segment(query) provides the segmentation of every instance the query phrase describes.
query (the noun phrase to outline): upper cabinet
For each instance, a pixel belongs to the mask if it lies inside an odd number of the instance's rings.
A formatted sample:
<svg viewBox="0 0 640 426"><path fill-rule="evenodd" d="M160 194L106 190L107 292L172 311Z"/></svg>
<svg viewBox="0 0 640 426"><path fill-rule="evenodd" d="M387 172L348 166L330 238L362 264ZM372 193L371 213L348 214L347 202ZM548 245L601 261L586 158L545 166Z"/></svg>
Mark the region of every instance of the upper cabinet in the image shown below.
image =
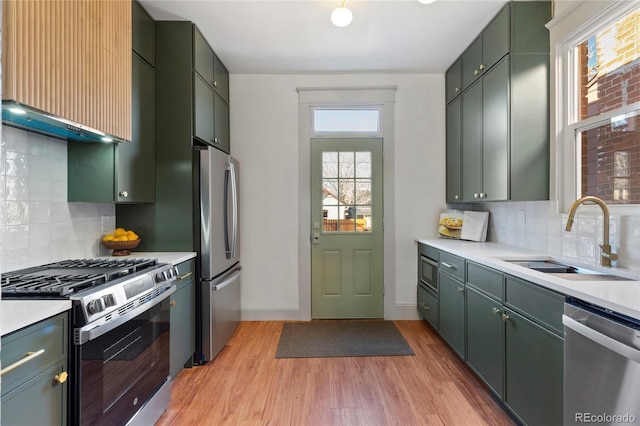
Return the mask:
<svg viewBox="0 0 640 426"><path fill-rule="evenodd" d="M204 38L198 29L194 24L193 29L193 71L194 111L193 119L194 123L194 138L206 144L211 145L227 153L230 153L229 108L229 76L226 68Z"/></svg>
<svg viewBox="0 0 640 426"><path fill-rule="evenodd" d="M4 0L2 6L2 75L3 101L10 101L89 128L94 129L124 140L130 140L132 136L131 123L131 6L130 2L101 0L76 0L42 1L28 0L12 1Z"/></svg>
<svg viewBox="0 0 640 426"><path fill-rule="evenodd" d="M68 201L77 202L151 203L155 201L155 71L153 66L155 47L155 34L154 21L136 1L131 4L133 20L132 51L129 52L132 65L132 72L128 79L132 84L131 111L132 136L130 141L116 144L93 143L68 141Z"/></svg>
<svg viewBox="0 0 640 426"><path fill-rule="evenodd" d="M484 30L452 65L446 74L447 124L447 184L446 199L447 203L478 201L494 201L511 200L524 201L549 199L549 36L545 25L551 17L550 2L508 2ZM461 83L462 90L455 91L456 83Z"/></svg>

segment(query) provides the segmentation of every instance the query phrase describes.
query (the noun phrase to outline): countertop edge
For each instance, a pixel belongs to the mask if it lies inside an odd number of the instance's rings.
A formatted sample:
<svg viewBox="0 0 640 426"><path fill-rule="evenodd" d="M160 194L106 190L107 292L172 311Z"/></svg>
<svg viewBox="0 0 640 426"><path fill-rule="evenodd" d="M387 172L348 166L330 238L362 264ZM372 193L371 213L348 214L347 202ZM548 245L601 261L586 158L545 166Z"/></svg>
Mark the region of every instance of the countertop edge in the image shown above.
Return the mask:
<svg viewBox="0 0 640 426"><path fill-rule="evenodd" d="M102 258L115 259L138 258L146 258L157 259L159 263L169 263L173 265L177 265L185 261L195 258L197 254L196 252L131 252L131 254L127 256L122 257L104 256L99 257Z"/></svg>
<svg viewBox="0 0 640 426"><path fill-rule="evenodd" d="M1 336L7 335L13 332L41 321L71 309L71 301L67 300L2 300L0 303L0 328Z"/></svg>
<svg viewBox="0 0 640 426"><path fill-rule="evenodd" d="M416 242L422 243L498 270L504 273L518 277L552 290L640 320L640 280L624 281L568 281L506 262L502 259L521 260L552 259L561 259L561 257L528 249L516 247L498 243L486 242L481 243L456 240L428 239L416 239ZM634 271L620 270L621 275L626 275ZM591 266L585 267L602 271L602 268L595 268Z"/></svg>

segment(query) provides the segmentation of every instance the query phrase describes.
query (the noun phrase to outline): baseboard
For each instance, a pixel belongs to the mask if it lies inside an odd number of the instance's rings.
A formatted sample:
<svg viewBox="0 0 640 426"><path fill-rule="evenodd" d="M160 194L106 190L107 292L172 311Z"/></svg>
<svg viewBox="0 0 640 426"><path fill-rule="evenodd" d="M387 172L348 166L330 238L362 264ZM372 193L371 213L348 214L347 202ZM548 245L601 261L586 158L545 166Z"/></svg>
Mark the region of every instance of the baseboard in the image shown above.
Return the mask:
<svg viewBox="0 0 640 426"><path fill-rule="evenodd" d="M241 310L241 321L278 321L291 320L295 321L302 320L308 320L311 318L301 318L301 314L300 310L261 309L257 309L253 310Z"/></svg>
<svg viewBox="0 0 640 426"><path fill-rule="evenodd" d="M418 313L416 304L396 304L395 309L393 316L389 315L385 315L385 319L394 320L417 320L421 319Z"/></svg>

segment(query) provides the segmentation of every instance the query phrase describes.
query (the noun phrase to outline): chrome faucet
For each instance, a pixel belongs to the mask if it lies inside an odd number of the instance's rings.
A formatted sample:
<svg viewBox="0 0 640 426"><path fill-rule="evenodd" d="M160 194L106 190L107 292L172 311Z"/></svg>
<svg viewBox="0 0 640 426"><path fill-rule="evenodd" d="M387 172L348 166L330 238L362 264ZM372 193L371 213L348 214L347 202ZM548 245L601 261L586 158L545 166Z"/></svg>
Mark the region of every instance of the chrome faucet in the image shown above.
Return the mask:
<svg viewBox="0 0 640 426"><path fill-rule="evenodd" d="M618 259L618 255L612 252L609 242L609 210L605 202L600 198L593 196L585 196L574 201L570 208L565 230L570 232L574 221L574 217L577 209L581 204L591 201L600 206L603 212L603 244L600 245L601 251L601 266L607 267L611 267L611 261L614 261Z"/></svg>

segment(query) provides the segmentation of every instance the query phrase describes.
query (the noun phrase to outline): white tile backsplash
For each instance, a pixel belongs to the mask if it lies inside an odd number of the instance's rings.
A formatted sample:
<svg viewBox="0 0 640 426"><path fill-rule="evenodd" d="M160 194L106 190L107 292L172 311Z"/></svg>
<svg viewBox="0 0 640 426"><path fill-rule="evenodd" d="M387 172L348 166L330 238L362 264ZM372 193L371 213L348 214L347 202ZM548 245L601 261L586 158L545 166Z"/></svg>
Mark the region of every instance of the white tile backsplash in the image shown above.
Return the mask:
<svg viewBox="0 0 640 426"><path fill-rule="evenodd" d="M108 253L100 244L103 222L115 225L115 204L67 203L67 142L61 140L7 126L2 126L2 150L0 160L0 271L14 270L71 258L93 257Z"/></svg>
<svg viewBox="0 0 640 426"><path fill-rule="evenodd" d="M591 212L577 213L573 227L570 232L565 231L568 214L558 214L557 201L537 201L535 202L501 202L475 204L471 206L474 210L488 211L491 213L488 233L488 240L545 252L551 255L566 257L587 264L599 265L600 260L600 250L599 246L602 242L603 228L603 219L601 214ZM610 244L614 252L619 255L618 261L612 264L627 269L640 270L640 216L623 215L619 216L613 215L610 219L609 228ZM525 226L518 223L521 210L525 212Z"/></svg>

